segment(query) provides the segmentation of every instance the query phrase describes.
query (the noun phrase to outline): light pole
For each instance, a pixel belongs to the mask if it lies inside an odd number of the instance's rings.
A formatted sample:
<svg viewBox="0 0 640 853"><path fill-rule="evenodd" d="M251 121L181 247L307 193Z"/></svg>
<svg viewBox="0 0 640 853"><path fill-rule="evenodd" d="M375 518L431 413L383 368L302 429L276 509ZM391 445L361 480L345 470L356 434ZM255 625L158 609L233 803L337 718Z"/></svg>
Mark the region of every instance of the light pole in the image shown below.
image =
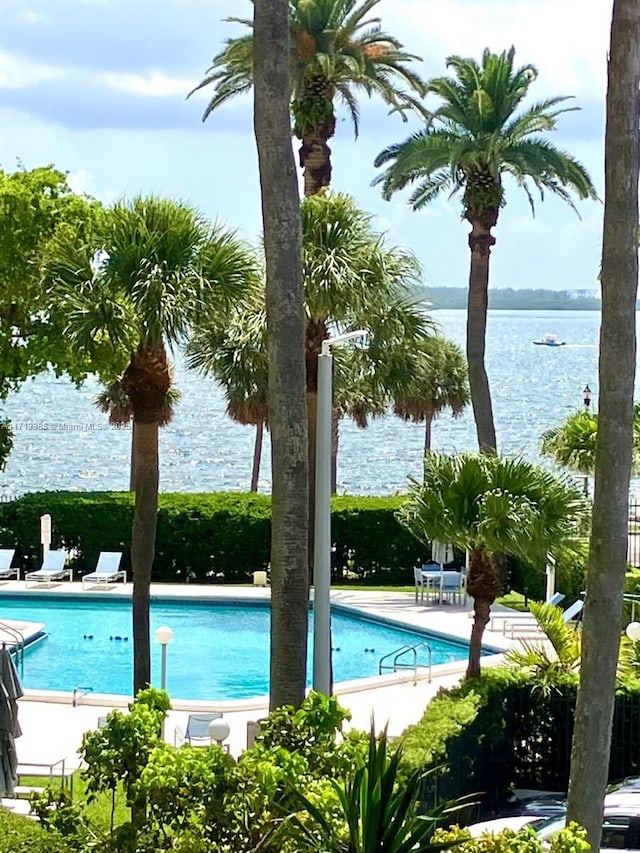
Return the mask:
<svg viewBox="0 0 640 853"><path fill-rule="evenodd" d="M323 340L318 362L316 431L315 487L314 556L313 566L314 605L313 689L328 696L332 694L330 609L331 561L331 445L332 403L332 357L331 348L357 339L364 340L369 336L367 330L358 330Z"/></svg>
<svg viewBox="0 0 640 853"><path fill-rule="evenodd" d="M585 413L590 411L590 407L592 395L592 392L588 384L587 384L583 390L583 399Z"/></svg>
<svg viewBox="0 0 640 853"><path fill-rule="evenodd" d="M155 632L155 639L161 646L161 677L160 684L161 690L166 690L166 681L167 669L166 665L167 661L167 646L172 642L174 635L173 630L167 626L159 626Z"/></svg>

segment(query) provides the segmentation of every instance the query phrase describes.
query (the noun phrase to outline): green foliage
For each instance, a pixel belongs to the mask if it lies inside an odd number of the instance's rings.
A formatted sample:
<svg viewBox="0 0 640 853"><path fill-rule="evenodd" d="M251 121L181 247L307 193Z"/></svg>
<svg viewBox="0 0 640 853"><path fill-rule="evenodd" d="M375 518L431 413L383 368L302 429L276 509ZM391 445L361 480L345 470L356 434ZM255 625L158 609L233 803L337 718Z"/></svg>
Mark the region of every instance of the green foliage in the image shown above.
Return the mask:
<svg viewBox="0 0 640 853"><path fill-rule="evenodd" d="M6 419L0 419L0 472L4 471L13 446L13 432L10 420Z"/></svg>
<svg viewBox="0 0 640 853"><path fill-rule="evenodd" d="M591 847L586 840L586 831L573 822L563 829L547 844L540 841L531 827L525 827L517 832L508 829L498 834L486 834L478 838L471 838L469 831L456 827L446 830L438 830L433 837L435 841L457 841L456 853L546 853L589 853Z"/></svg>
<svg viewBox="0 0 640 853"><path fill-rule="evenodd" d="M323 809L313 802L297 787L295 798L312 818L310 825L295 814L289 819L298 831L298 850L322 853L400 853L407 851L423 852L447 849L455 843L430 843L439 816L417 815L420 770L399 784L399 769L402 758L402 747L390 752L385 731L378 737L372 724L366 758L354 766L342 780L331 780L347 830L346 839L344 829L328 817Z"/></svg>
<svg viewBox="0 0 640 853"><path fill-rule="evenodd" d="M153 572L153 581L183 581L245 583L250 580L250 572L268 564L270 544L270 498L258 494L221 493L217 494L159 494L156 554ZM45 513L51 514L53 526L52 547L78 548L78 557L73 570L82 573L94 570L98 554L103 550L124 551L123 565L128 571L133 499L131 493L110 493L44 492L29 494L9 503L0 504L0 529L4 529L3 545L16 544L22 549L24 567L34 566L39 560L39 517ZM399 497L334 497L333 503L332 531L337 553L336 580L342 578L344 572L351 571L366 583L376 585L412 581L411 567L427 557L426 549L396 520L395 513L404 500Z"/></svg>
<svg viewBox="0 0 640 853"><path fill-rule="evenodd" d="M308 129L315 119L322 124L333 115L333 102L335 94L347 106L357 134L359 115L357 101L357 93L378 94L393 112L413 108L423 112L420 100L423 93L423 81L410 69L410 63L419 58L403 51L401 43L392 35L382 30L377 19L367 17L380 0L367 0L359 3L355 0L290 0L290 67L293 115L301 133ZM223 50L215 56L205 77L195 90L212 86L214 93L204 113L203 120L215 109L232 98L248 92L253 85L252 38L251 34L228 40ZM253 21L230 17L229 22L242 24L252 31ZM317 100L325 100L329 106L309 106L307 102L316 94ZM315 85L321 83L322 93L315 92Z"/></svg>
<svg viewBox="0 0 640 853"><path fill-rule="evenodd" d="M67 373L76 381L82 381L90 367L74 349L63 333L67 318L56 294L41 282L41 271L50 254L52 243L63 235L71 241L82 241L97 230L103 214L101 205L89 197L74 194L68 184L66 175L50 165L29 170L22 167L12 173L0 172L0 399L26 379L50 367L59 375Z"/></svg>
<svg viewBox="0 0 640 853"><path fill-rule="evenodd" d="M580 634L563 619L562 611L554 605L531 601L530 610L545 637L544 641L521 639L521 648L510 648L504 656L508 662L529 671L542 689L552 689L556 682L558 673L577 672L580 662L581 651ZM549 651L549 644L553 651Z"/></svg>
<svg viewBox="0 0 640 853"><path fill-rule="evenodd" d="M42 827L31 819L15 815L0 807L0 853L71 853L76 849L56 831Z"/></svg>
<svg viewBox="0 0 640 853"><path fill-rule="evenodd" d="M492 310L582 310L601 311L601 299L594 297L576 297L570 292L539 289L518 289L502 288L489 288L488 294L489 304ZM466 287L435 287L429 286L427 298L434 307L440 309L467 309L468 291Z"/></svg>
<svg viewBox="0 0 640 853"><path fill-rule="evenodd" d="M463 454L448 456L431 452L425 457L423 482L412 481L409 500L402 506L399 516L403 524L425 544L434 539L452 543L460 549L485 548L493 552L517 556L528 561L545 565L548 552L557 555L575 552L578 538L578 521L586 510L584 498L573 485L523 459L501 457L491 454Z"/></svg>
<svg viewBox="0 0 640 853"><path fill-rule="evenodd" d="M430 114L425 129L413 135L402 143L390 146L378 155L374 165L388 167L376 181L382 185L385 198L409 185L418 184L409 200L415 210L425 206L441 194L452 195L460 193L466 217L471 221L488 210L497 211L505 202L502 180L503 174L510 174L525 194L533 211L536 190L543 199L546 192L554 194L573 207L572 193L581 199L597 199L595 189L587 172L577 160L545 139L542 135L556 129L558 116L577 108L562 106L569 98L553 97L534 104L517 112L537 74L535 66L514 67L515 49L496 54L486 48L480 61L460 56L448 56L447 65L453 72L452 76L433 78L427 83L427 91L439 98L440 104Z"/></svg>

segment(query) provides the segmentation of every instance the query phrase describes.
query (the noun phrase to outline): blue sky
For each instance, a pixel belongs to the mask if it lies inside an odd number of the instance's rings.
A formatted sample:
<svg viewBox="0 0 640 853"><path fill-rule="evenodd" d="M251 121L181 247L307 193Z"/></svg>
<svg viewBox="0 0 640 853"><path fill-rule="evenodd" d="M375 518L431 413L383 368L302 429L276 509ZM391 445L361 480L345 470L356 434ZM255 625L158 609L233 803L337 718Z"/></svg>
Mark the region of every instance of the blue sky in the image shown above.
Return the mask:
<svg viewBox="0 0 640 853"><path fill-rule="evenodd" d="M28 168L50 162L69 172L74 186L108 202L125 195L152 192L189 199L210 216L236 228L246 237L257 242L261 229L257 166L252 127L252 105L249 97L226 105L204 124L200 121L207 95L184 97L201 78L225 39L243 30L221 20L228 16L251 17L249 0L0 0L0 167L12 171L19 159ZM485 45L496 51L515 45L518 63L535 63L541 74L531 90L535 99L558 94L574 96L582 111L564 115L553 141L579 158L589 168L600 195L602 191L603 130L610 0L444 0L381 0L378 8L385 28L400 37L407 50L423 57L419 72L426 77L445 72L445 56L454 53L479 57ZM383 105L375 101L363 105L360 138L356 141L345 116L340 116L333 147L333 188L353 194L394 243L409 246L422 262L426 286L466 286L468 270L467 226L460 221L460 202L442 199L423 212L412 214L402 194L385 203L370 182L377 175L372 162L382 147L401 140L418 126L387 115ZM581 219L557 199L546 199L532 219L526 200L511 186L496 232L497 243L492 256L492 287L596 288L599 265L602 205L590 201L579 204Z"/></svg>

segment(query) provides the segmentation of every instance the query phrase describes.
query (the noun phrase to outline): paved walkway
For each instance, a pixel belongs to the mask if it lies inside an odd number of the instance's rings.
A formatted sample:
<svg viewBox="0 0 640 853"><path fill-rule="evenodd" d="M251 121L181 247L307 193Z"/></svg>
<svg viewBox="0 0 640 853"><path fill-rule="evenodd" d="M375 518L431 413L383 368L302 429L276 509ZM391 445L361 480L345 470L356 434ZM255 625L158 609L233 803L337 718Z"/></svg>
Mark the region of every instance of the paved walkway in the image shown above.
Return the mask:
<svg viewBox="0 0 640 853"><path fill-rule="evenodd" d="M20 703L19 719L24 733L17 743L19 761L24 764L51 764L64 759L67 767L77 766L79 749L83 733L96 727L99 718L114 707L126 705L126 697L111 697L92 694L81 697L75 708L70 693L28 691ZM431 682L424 674L414 686L413 671L335 685L341 703L352 713L352 726L368 730L372 714L379 729L388 724L390 736L398 736L410 724L420 719L427 704L440 688L454 685L461 679L466 662L434 667ZM381 592L356 589L332 591L332 602L343 607L390 620L401 627L417 628L468 641L472 622L469 606L440 605L432 602L416 602L413 593ZM222 702L176 701L165 726L165 739L173 743L176 728L185 728L189 710L221 710L230 726L228 742L231 752L237 755L247 746L247 722L259 719L267 713L267 696L255 700ZM266 588L180 585L153 585L152 596L220 600L268 600L271 591ZM108 589L82 591L80 583L64 583L51 588L52 592L68 595L111 597L131 596L131 584L118 584ZM492 629L485 632L484 643L497 652L483 660L486 665L498 663L502 657L500 652L520 642L504 634L502 622L496 621ZM24 594L24 583L11 582L2 586L2 591ZM497 606L494 611L519 620L523 617ZM530 639L536 633L528 626L516 633ZM38 591L29 590L28 594L36 598Z"/></svg>

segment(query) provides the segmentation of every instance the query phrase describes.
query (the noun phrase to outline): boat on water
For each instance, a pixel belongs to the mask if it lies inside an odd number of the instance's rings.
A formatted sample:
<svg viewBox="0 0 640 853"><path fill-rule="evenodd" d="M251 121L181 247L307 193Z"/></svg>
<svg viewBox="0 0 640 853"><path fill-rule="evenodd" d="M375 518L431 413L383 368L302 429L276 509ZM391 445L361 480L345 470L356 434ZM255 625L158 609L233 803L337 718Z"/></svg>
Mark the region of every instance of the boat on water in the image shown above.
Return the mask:
<svg viewBox="0 0 640 853"><path fill-rule="evenodd" d="M532 341L534 345L554 347L559 347L565 345L565 341L558 340L557 334L552 333L546 333L542 339Z"/></svg>

